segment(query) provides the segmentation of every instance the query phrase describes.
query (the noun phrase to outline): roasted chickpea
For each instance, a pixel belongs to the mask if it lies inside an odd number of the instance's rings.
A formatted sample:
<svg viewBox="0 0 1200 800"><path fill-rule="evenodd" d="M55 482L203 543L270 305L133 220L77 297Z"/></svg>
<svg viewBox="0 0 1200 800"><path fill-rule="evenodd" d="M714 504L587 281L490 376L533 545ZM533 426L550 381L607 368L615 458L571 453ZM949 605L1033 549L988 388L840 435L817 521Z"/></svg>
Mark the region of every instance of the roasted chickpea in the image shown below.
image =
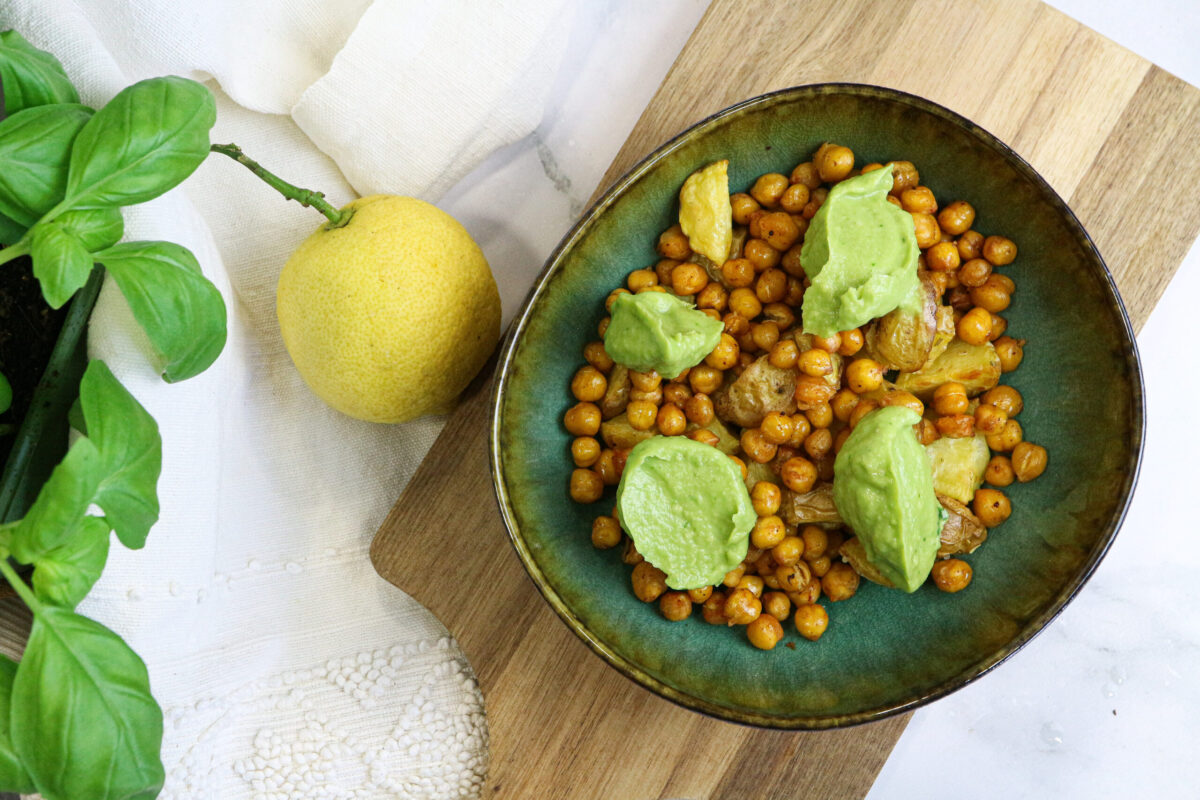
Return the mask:
<svg viewBox="0 0 1200 800"><path fill-rule="evenodd" d="M751 491L751 500L756 513L761 517L773 515L779 511L782 495L780 488L776 485L767 481L758 481Z"/></svg>
<svg viewBox="0 0 1200 800"><path fill-rule="evenodd" d="M799 237L801 231L790 214L785 211L767 213L758 218L758 236L773 248L781 253L789 249Z"/></svg>
<svg viewBox="0 0 1200 800"><path fill-rule="evenodd" d="M642 400L636 400L628 403L625 414L629 423L635 430L644 431L649 430L655 425L659 409L653 402Z"/></svg>
<svg viewBox="0 0 1200 800"><path fill-rule="evenodd" d="M648 562L643 560L634 566L631 578L633 590L636 597L643 602L652 602L658 599L667 591L666 576L664 572Z"/></svg>
<svg viewBox="0 0 1200 800"><path fill-rule="evenodd" d="M825 555L813 558L808 561L810 568L812 570L815 580L809 584L816 583L819 585L819 579L823 578L828 572L833 563L829 556Z"/></svg>
<svg viewBox="0 0 1200 800"><path fill-rule="evenodd" d="M814 348L799 354L797 365L802 373L816 377L823 377L832 373L834 368L831 356L828 351L818 348Z"/></svg>
<svg viewBox="0 0 1200 800"><path fill-rule="evenodd" d="M610 549L620 544L622 537L622 531L616 519L610 516L599 516L593 522L591 534L591 543L598 549Z"/></svg>
<svg viewBox="0 0 1200 800"><path fill-rule="evenodd" d="M601 449L599 441L592 436L576 437L571 444L572 459L577 467L591 467L599 458Z"/></svg>
<svg viewBox="0 0 1200 800"><path fill-rule="evenodd" d="M670 285L670 275L673 270L680 262L672 259L662 259L655 263L654 269L659 285Z"/></svg>
<svg viewBox="0 0 1200 800"><path fill-rule="evenodd" d="M1012 263L1016 256L1017 250L1015 243L1005 237L999 236L989 236L983 241L982 256L995 266L1002 266Z"/></svg>
<svg viewBox="0 0 1200 800"><path fill-rule="evenodd" d="M1013 448L1011 459L1014 475L1018 481L1024 483L1035 479L1043 473L1047 464L1047 452L1044 447L1023 441Z"/></svg>
<svg viewBox="0 0 1200 800"><path fill-rule="evenodd" d="M816 428L804 441L804 449L810 458L816 461L821 459L832 450L833 442L833 435L826 426L821 428Z"/></svg>
<svg viewBox="0 0 1200 800"><path fill-rule="evenodd" d="M760 274L755 285L755 295L763 305L781 302L787 296L788 276L781 269L769 268Z"/></svg>
<svg viewBox="0 0 1200 800"><path fill-rule="evenodd" d="M735 312L730 312L725 314L722 318L725 328L725 332L736 337L744 335L750 331L750 322L743 316Z"/></svg>
<svg viewBox="0 0 1200 800"><path fill-rule="evenodd" d="M799 375L796 380L795 398L798 408L805 410L827 403L836 392L836 388L823 378L818 378L806 375Z"/></svg>
<svg viewBox="0 0 1200 800"><path fill-rule="evenodd" d="M747 225L752 213L759 210L761 207L757 200L746 193L735 193L730 196L730 201L732 209L732 219L735 224L742 225Z"/></svg>
<svg viewBox="0 0 1200 800"><path fill-rule="evenodd" d="M754 282L757 274L753 264L747 258L733 258L725 261L721 267L722 278L725 285L731 289L744 288L751 286Z"/></svg>
<svg viewBox="0 0 1200 800"><path fill-rule="evenodd" d="M938 414L943 415L965 414L968 410L970 402L964 385L957 382L946 382L939 386L933 394L933 407Z"/></svg>
<svg viewBox="0 0 1200 800"><path fill-rule="evenodd" d="M629 393L629 401L645 401L657 406L663 401L663 393L661 385L651 390L643 390L635 388L631 389Z"/></svg>
<svg viewBox="0 0 1200 800"><path fill-rule="evenodd" d="M828 189L822 186L811 191L810 197L810 201L805 207L801 215L806 218L811 220L828 197Z"/></svg>
<svg viewBox="0 0 1200 800"><path fill-rule="evenodd" d="M925 409L924 404L921 400L911 393L903 390L895 390L886 393L878 402L881 407L896 406L903 406L911 409L919 415L924 414Z"/></svg>
<svg viewBox="0 0 1200 800"><path fill-rule="evenodd" d="M1023 431L1019 421L1009 418L999 433L986 436L987 442L990 449L996 452L1010 452L1023 440Z"/></svg>
<svg viewBox="0 0 1200 800"><path fill-rule="evenodd" d="M749 261L756 272L760 272L780 266L783 255L761 238L751 238L746 243L744 250L744 258Z"/></svg>
<svg viewBox="0 0 1200 800"><path fill-rule="evenodd" d="M984 478L986 482L994 486L1003 487L1010 485L1015 480L1015 475L1011 461L1008 457L1001 455L993 455L989 461L985 470Z"/></svg>
<svg viewBox="0 0 1200 800"><path fill-rule="evenodd" d="M792 338L778 340L770 349L768 360L771 365L781 369L789 369L797 365L800 355L798 347Z"/></svg>
<svg viewBox="0 0 1200 800"><path fill-rule="evenodd" d="M786 487L791 491L802 494L811 490L817 479L818 475L816 466L807 459L799 456L795 456L782 463L780 470L780 477Z"/></svg>
<svg viewBox="0 0 1200 800"><path fill-rule="evenodd" d="M669 621L681 621L691 616L693 602L686 592L680 591L666 591L659 599L659 606L661 615Z"/></svg>
<svg viewBox="0 0 1200 800"><path fill-rule="evenodd" d="M992 316L990 312L980 307L976 307L967 312L957 323L956 330L958 337L968 344L979 346L986 343L991 332Z"/></svg>
<svg viewBox="0 0 1200 800"><path fill-rule="evenodd" d="M608 355L604 348L603 342L598 341L594 341L587 344L584 349L584 358L590 365L602 373L606 374L611 371L614 364L613 360Z"/></svg>
<svg viewBox="0 0 1200 800"><path fill-rule="evenodd" d="M701 443L715 447L720 443L719 437L711 431L704 428L701 428L688 432L684 435L688 438Z"/></svg>
<svg viewBox="0 0 1200 800"><path fill-rule="evenodd" d="M993 313L999 313L1007 309L1011 302L1011 293L1003 282L996 279L1000 277L994 273L985 280L983 285L969 289L969 296L972 303Z"/></svg>
<svg viewBox="0 0 1200 800"><path fill-rule="evenodd" d="M851 362L845 369L845 378L846 384L854 393L859 394L874 391L882 386L884 371L882 366L871 358L859 358Z"/></svg>
<svg viewBox="0 0 1200 800"><path fill-rule="evenodd" d="M1011 515L1011 505L1009 499L998 489L976 489L971 509L984 525L989 528L996 527L1005 521Z"/></svg>
<svg viewBox="0 0 1200 800"><path fill-rule="evenodd" d="M995 352L999 358L1002 372L1006 373L1016 370L1023 359L1023 350L1024 340L1017 340L1007 336L1002 336L994 341Z"/></svg>
<svg viewBox="0 0 1200 800"><path fill-rule="evenodd" d="M705 359L705 364L715 369L724 370L732 367L736 364L740 350L736 339L727 333L722 333L718 343Z"/></svg>
<svg viewBox="0 0 1200 800"><path fill-rule="evenodd" d="M994 387L981 395L979 402L993 405L1005 412L1009 418L1017 416L1023 408L1023 399L1018 390L1011 386L1002 384Z"/></svg>
<svg viewBox="0 0 1200 800"><path fill-rule="evenodd" d="M974 208L968 203L964 201L955 201L942 209L938 216L939 225L944 231L954 236L959 236L969 231L974 221L976 213Z"/></svg>
<svg viewBox="0 0 1200 800"><path fill-rule="evenodd" d="M801 280L806 276L800 261L800 255L802 251L802 244L796 244L782 255L779 266L790 276Z"/></svg>
<svg viewBox="0 0 1200 800"><path fill-rule="evenodd" d="M705 426L711 423L714 417L714 407L709 395L702 393L696 393L685 402L684 407L685 414L690 422L701 426Z"/></svg>
<svg viewBox="0 0 1200 800"><path fill-rule="evenodd" d="M959 250L961 259L964 263L981 256L984 239L983 235L973 230L968 230L957 239L956 244Z"/></svg>
<svg viewBox="0 0 1200 800"><path fill-rule="evenodd" d="M770 555L774 563L780 567L797 563L805 553L805 547L803 539L797 536L789 535L772 548Z"/></svg>
<svg viewBox="0 0 1200 800"><path fill-rule="evenodd" d="M692 368L687 379L694 393L710 395L721 387L724 380L723 371L705 365L699 365Z"/></svg>
<svg viewBox="0 0 1200 800"><path fill-rule="evenodd" d="M743 480L747 479L748 475L748 469L746 464L740 457L730 454L729 459L737 466L741 473Z"/></svg>
<svg viewBox="0 0 1200 800"><path fill-rule="evenodd" d="M717 282L711 282L702 289L696 296L696 306L700 309L712 309L720 313L724 312L727 306L728 292L722 284Z"/></svg>
<svg viewBox="0 0 1200 800"><path fill-rule="evenodd" d="M822 181L832 183L840 181L849 176L854 167L854 153L848 148L837 144L818 152L818 154L814 159L814 164Z"/></svg>
<svg viewBox="0 0 1200 800"><path fill-rule="evenodd" d="M763 594L762 598L764 615L769 615L777 619L785 619L789 616L791 608L791 603L786 593L779 591L771 591Z"/></svg>
<svg viewBox="0 0 1200 800"><path fill-rule="evenodd" d="M748 625L760 616L762 608L762 602L749 589L741 588L734 588L725 599L723 613L730 625Z"/></svg>
<svg viewBox="0 0 1200 800"><path fill-rule="evenodd" d="M760 424L760 428L765 439L773 445L785 444L791 437L794 426L791 416L778 412L768 412Z"/></svg>
<svg viewBox="0 0 1200 800"><path fill-rule="evenodd" d="M686 401L693 396L691 389L686 383L682 383L677 381L674 381L667 384L663 389L663 398L665 402L673 404L682 408Z"/></svg>
<svg viewBox="0 0 1200 800"><path fill-rule="evenodd" d="M642 562L644 558L637 550L632 539L626 539L622 554L621 559L624 564L632 566Z"/></svg>
<svg viewBox="0 0 1200 800"><path fill-rule="evenodd" d="M761 599L765 585L761 576L757 575L743 575L735 588L748 590L756 597Z"/></svg>
<svg viewBox="0 0 1200 800"><path fill-rule="evenodd" d="M785 191L780 199L780 205L784 210L790 214L800 214L810 198L810 192L809 187L801 183L792 183Z"/></svg>
<svg viewBox="0 0 1200 800"><path fill-rule="evenodd" d="M747 638L753 646L762 650L772 650L784 636L782 626L778 619L769 613L762 613L750 622L747 627Z"/></svg>
<svg viewBox="0 0 1200 800"><path fill-rule="evenodd" d="M926 250L941 241L941 234L935 218L929 214L917 212L912 214L916 238L920 250Z"/></svg>
<svg viewBox="0 0 1200 800"><path fill-rule="evenodd" d="M706 586L700 588L687 590L687 594L692 603L701 604L707 601L713 592L713 586Z"/></svg>
<svg viewBox="0 0 1200 800"><path fill-rule="evenodd" d="M597 473L589 469L574 469L571 474L569 484L569 495L577 503L586 504L598 501L603 494L604 482Z"/></svg>
<svg viewBox="0 0 1200 800"><path fill-rule="evenodd" d="M932 190L925 186L917 186L900 192L900 198L903 209L912 213L919 213L929 215L937 214L938 206Z"/></svg>
<svg viewBox="0 0 1200 800"><path fill-rule="evenodd" d="M571 382L571 392L578 401L595 402L603 398L607 389L607 380L601 371L589 365L580 368L575 374Z"/></svg>
<svg viewBox="0 0 1200 800"><path fill-rule="evenodd" d="M753 291L747 288L738 288L731 292L729 298L729 307L731 311L737 313L750 320L757 316L762 311L762 304Z"/></svg>
<svg viewBox="0 0 1200 800"><path fill-rule="evenodd" d="M789 185L787 177L777 173L766 173L757 179L750 191L750 195L762 206L768 208L773 208L778 205L781 198Z"/></svg>
<svg viewBox="0 0 1200 800"><path fill-rule="evenodd" d="M901 195L904 190L915 187L919 185L919 174L912 162L908 161L892 161L893 181L893 187L890 194Z"/></svg>
<svg viewBox="0 0 1200 800"><path fill-rule="evenodd" d="M825 555L829 542L829 537L827 531L815 525L807 525L800 531L800 537L803 543L802 553L805 559L810 561Z"/></svg>
<svg viewBox="0 0 1200 800"><path fill-rule="evenodd" d="M590 402L580 402L568 409L564 416L564 425L568 432L575 436L595 436L599 430L601 419L601 413L598 406Z"/></svg>
<svg viewBox="0 0 1200 800"><path fill-rule="evenodd" d="M808 436L812 429L811 423L803 412L792 415L793 427L793 433L787 444L790 448L797 449L802 447L804 441Z"/></svg>
<svg viewBox="0 0 1200 800"><path fill-rule="evenodd" d="M676 404L668 403L660 408L657 415L656 423L660 434L667 436L678 436L686 432L687 420L683 411Z"/></svg>
<svg viewBox="0 0 1200 800"><path fill-rule="evenodd" d="M619 481L620 477L620 473L617 468L615 454L613 450L604 448L593 466L594 471L600 476L604 485L616 485Z"/></svg>
<svg viewBox="0 0 1200 800"><path fill-rule="evenodd" d="M745 573L747 566L743 563L729 571L722 580L722 584L730 589L735 588Z"/></svg>
<svg viewBox="0 0 1200 800"><path fill-rule="evenodd" d="M834 418L831 406L828 402L823 402L812 406L803 412L814 429L822 428L820 429L828 428L832 423Z"/></svg>
<svg viewBox="0 0 1200 800"><path fill-rule="evenodd" d="M839 562L831 564L829 570L821 580L823 594L832 602L838 602L852 597L856 592L859 585L859 575L847 564Z"/></svg>
<svg viewBox="0 0 1200 800"><path fill-rule="evenodd" d="M940 438L940 433L932 420L924 418L915 425L915 429L918 441L924 446L930 444ZM839 449L836 441L835 439L835 449Z"/></svg>
<svg viewBox="0 0 1200 800"><path fill-rule="evenodd" d="M974 258L963 264L958 273L958 279L962 285L971 288L982 287L992 272L992 265L983 258Z"/></svg>
<svg viewBox="0 0 1200 800"><path fill-rule="evenodd" d="M925 253L926 263L929 270L940 272L948 272L958 269L961 262L957 246L952 242L941 241L931 246Z"/></svg>
<svg viewBox="0 0 1200 800"><path fill-rule="evenodd" d="M724 607L726 599L725 593L717 591L712 591L708 598L704 600L701 611L704 621L709 624L716 625L727 625L728 621L724 614Z"/></svg>
<svg viewBox="0 0 1200 800"><path fill-rule="evenodd" d="M799 591L812 579L811 570L804 561L798 561L792 564L781 565L776 568L775 576L779 583L781 589L787 592Z"/></svg>
<svg viewBox="0 0 1200 800"><path fill-rule="evenodd" d="M939 417L935 422L939 435L949 438L967 438L975 435L975 419L973 415L965 414L953 414Z"/></svg>
<svg viewBox="0 0 1200 800"><path fill-rule="evenodd" d="M836 419L842 422L848 422L852 413L860 398L851 390L847 388L843 388L836 393L829 403L833 414Z"/></svg>
<svg viewBox="0 0 1200 800"><path fill-rule="evenodd" d="M822 605L814 603L799 605L796 610L794 620L797 632L807 640L816 641L823 635L828 626L828 614Z"/></svg>
<svg viewBox="0 0 1200 800"><path fill-rule="evenodd" d="M766 463L776 456L777 446L766 439L761 429L757 428L745 428L742 433L740 440L741 448L748 457L758 463Z"/></svg>
<svg viewBox="0 0 1200 800"><path fill-rule="evenodd" d="M658 285L659 281L657 275L653 269L648 269L645 268L632 271L627 278L627 286L631 292L636 293L642 289L648 287Z"/></svg>
<svg viewBox="0 0 1200 800"><path fill-rule="evenodd" d="M961 559L952 558L935 562L931 571L931 575L935 584L940 591L951 593L957 592L967 587L972 578L972 570L969 564Z"/></svg>
<svg viewBox="0 0 1200 800"><path fill-rule="evenodd" d="M696 263L687 262L678 265L671 273L671 285L675 294L682 296L694 295L702 290L708 283L708 276L704 269Z"/></svg>
<svg viewBox="0 0 1200 800"><path fill-rule="evenodd" d="M791 173L790 180L792 184L802 184L811 190L816 189L821 184L821 179L815 166L812 161L800 163L796 166Z"/></svg>
<svg viewBox="0 0 1200 800"><path fill-rule="evenodd" d="M611 312L612 307L618 297L623 294L630 294L629 290L619 287L613 290L607 297L605 301L605 309L607 312Z"/></svg>
<svg viewBox="0 0 1200 800"><path fill-rule="evenodd" d="M996 434L1002 430L1007 421L1007 415L1002 410L987 404L979 404L976 409L974 415L976 431L985 434Z"/></svg>
<svg viewBox="0 0 1200 800"><path fill-rule="evenodd" d="M658 243L658 252L663 258L682 261L691 256L692 252L687 236L683 232L680 225L674 225L660 235Z"/></svg>
<svg viewBox="0 0 1200 800"><path fill-rule="evenodd" d="M992 313L992 324L991 331L989 335L989 341L995 342L1003 335L1007 328L1007 321L1005 318Z"/></svg>

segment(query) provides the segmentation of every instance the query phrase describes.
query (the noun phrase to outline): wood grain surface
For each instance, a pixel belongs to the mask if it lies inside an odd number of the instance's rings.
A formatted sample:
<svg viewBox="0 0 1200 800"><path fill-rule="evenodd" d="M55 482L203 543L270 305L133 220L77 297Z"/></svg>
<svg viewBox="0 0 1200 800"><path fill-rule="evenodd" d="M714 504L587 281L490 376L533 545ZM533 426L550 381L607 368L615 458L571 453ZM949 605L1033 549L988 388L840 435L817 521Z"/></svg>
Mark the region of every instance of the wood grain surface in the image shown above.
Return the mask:
<svg viewBox="0 0 1200 800"><path fill-rule="evenodd" d="M1200 201L1189 190L1200 178L1200 91L1035 0L996 3L979 0L830 0L756 4L752 14L738 0L714 0L601 183L605 187L666 139L714 111L763 92L805 83L839 81L881 84L928 97L972 119L1014 147L1066 198L1096 241L1117 280L1135 327L1140 328L1200 229ZM487 461L488 380L482 378L471 390L376 536L371 556L380 574L428 606L456 637L475 670L487 701L492 756L486 796L509 798L857 798L865 795L907 721L904 716L845 731L800 733L755 730L717 721L672 705L620 676L587 650L544 604L510 547L496 507ZM447 554L443 545L446 530L466 531L472 546Z"/></svg>

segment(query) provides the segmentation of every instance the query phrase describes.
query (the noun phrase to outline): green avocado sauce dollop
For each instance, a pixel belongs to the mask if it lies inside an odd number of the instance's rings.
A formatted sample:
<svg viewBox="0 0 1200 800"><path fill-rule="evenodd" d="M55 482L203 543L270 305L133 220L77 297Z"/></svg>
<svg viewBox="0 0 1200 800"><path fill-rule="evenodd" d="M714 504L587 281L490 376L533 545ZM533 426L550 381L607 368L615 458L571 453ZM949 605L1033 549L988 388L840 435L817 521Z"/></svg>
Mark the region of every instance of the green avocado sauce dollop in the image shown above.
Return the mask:
<svg viewBox="0 0 1200 800"><path fill-rule="evenodd" d="M605 350L615 362L633 370L645 372L655 370L665 378L672 378L703 360L719 343L725 324L708 316L680 298L665 292L644 292L637 294L619 294L611 308L611 320L604 337Z"/></svg>
<svg viewBox="0 0 1200 800"><path fill-rule="evenodd" d="M630 451L617 491L619 521L645 559L666 573L667 586L677 590L695 589L720 583L725 574L741 563L747 553L749 536L757 517L739 467L729 457L713 447L684 437L656 436L639 443Z"/></svg>
<svg viewBox="0 0 1200 800"><path fill-rule="evenodd" d="M802 307L803 330L821 337L858 327L903 305L917 308L921 298L917 267L919 253L912 215L887 201L887 196L893 186L893 173L890 164L836 184L813 218L804 240L799 260L812 285L805 291Z"/></svg>
<svg viewBox="0 0 1200 800"><path fill-rule="evenodd" d="M946 514L935 496L930 461L912 428L921 418L914 410L900 406L888 406L868 413L852 431L835 459L833 489L835 504L842 518L857 535L870 562L897 587L909 592L915 591L927 578L935 561Z"/></svg>

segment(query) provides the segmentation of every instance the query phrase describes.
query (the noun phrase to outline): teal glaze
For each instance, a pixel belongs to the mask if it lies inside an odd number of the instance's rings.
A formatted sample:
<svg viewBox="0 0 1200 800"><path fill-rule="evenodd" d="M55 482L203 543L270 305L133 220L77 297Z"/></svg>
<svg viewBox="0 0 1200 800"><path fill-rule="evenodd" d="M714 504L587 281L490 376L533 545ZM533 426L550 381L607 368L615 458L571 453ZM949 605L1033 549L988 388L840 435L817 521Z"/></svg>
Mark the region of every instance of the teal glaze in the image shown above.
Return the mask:
<svg viewBox="0 0 1200 800"><path fill-rule="evenodd" d="M498 499L516 551L547 602L592 649L627 676L672 701L728 720L770 727L816 729L855 724L906 711L963 686L1015 652L1055 616L1090 576L1118 530L1135 483L1143 435L1142 383L1132 332L1107 268L1074 215L1041 178L1006 146L968 121L924 99L877 87L836 84L793 88L744 102L700 123L662 147L618 182L576 226L553 254L511 331L498 368L493 410L492 465ZM716 159L730 159L730 186L743 191L764 171L788 172L828 139L852 147L859 163L912 160L941 203L963 198L977 207L977 230L1010 236L1020 247L1016 263L1002 269L1019 287L1006 317L1011 335L1029 340L1022 367L1003 378L1023 393L1027 405L1019 418L1027 439L1049 448L1049 468L1037 482L1009 487L1014 515L972 556L973 585L949 596L927 584L911 596L865 582L852 600L828 604L830 628L817 644L800 638L786 622L784 642L768 653L753 649L742 631L707 625L699 618L672 624L634 597L619 551L596 551L589 542L591 519L612 509L613 490L593 506L577 506L567 495L570 438L559 420L572 401L567 387L586 343L595 339L605 297L630 271L655 263L654 244L660 232L675 222L678 190L689 173Z"/></svg>

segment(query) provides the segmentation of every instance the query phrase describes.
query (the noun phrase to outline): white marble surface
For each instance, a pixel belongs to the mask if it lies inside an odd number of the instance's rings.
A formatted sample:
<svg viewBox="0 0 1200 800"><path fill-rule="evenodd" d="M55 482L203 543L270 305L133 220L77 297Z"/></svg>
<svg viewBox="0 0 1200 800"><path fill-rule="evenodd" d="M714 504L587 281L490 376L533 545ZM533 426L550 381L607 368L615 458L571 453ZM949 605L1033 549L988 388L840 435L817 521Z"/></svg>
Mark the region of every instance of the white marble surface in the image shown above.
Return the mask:
<svg viewBox="0 0 1200 800"><path fill-rule="evenodd" d="M1184 498L1195 492L1185 457L1200 450L1200 431L1190 405L1200 393L1200 362L1191 348L1193 304L1200 291L1200 248L1194 248L1140 337L1148 395L1148 438L1138 493L1123 531L1092 581L1066 612L1020 654L974 685L917 712L870 794L871 800L896 798L1143 797L1196 797L1200 792L1199 725L1200 627L1200 544ZM580 8L551 108L536 137L501 151L460 184L442 203L478 237L491 260L532 275L574 220L703 12L703 0L612 0ZM1200 5L1194 0L1052 0L1052 4L1193 83L1200 84ZM511 315L522 299L524 287L501 287L507 315Z"/></svg>

